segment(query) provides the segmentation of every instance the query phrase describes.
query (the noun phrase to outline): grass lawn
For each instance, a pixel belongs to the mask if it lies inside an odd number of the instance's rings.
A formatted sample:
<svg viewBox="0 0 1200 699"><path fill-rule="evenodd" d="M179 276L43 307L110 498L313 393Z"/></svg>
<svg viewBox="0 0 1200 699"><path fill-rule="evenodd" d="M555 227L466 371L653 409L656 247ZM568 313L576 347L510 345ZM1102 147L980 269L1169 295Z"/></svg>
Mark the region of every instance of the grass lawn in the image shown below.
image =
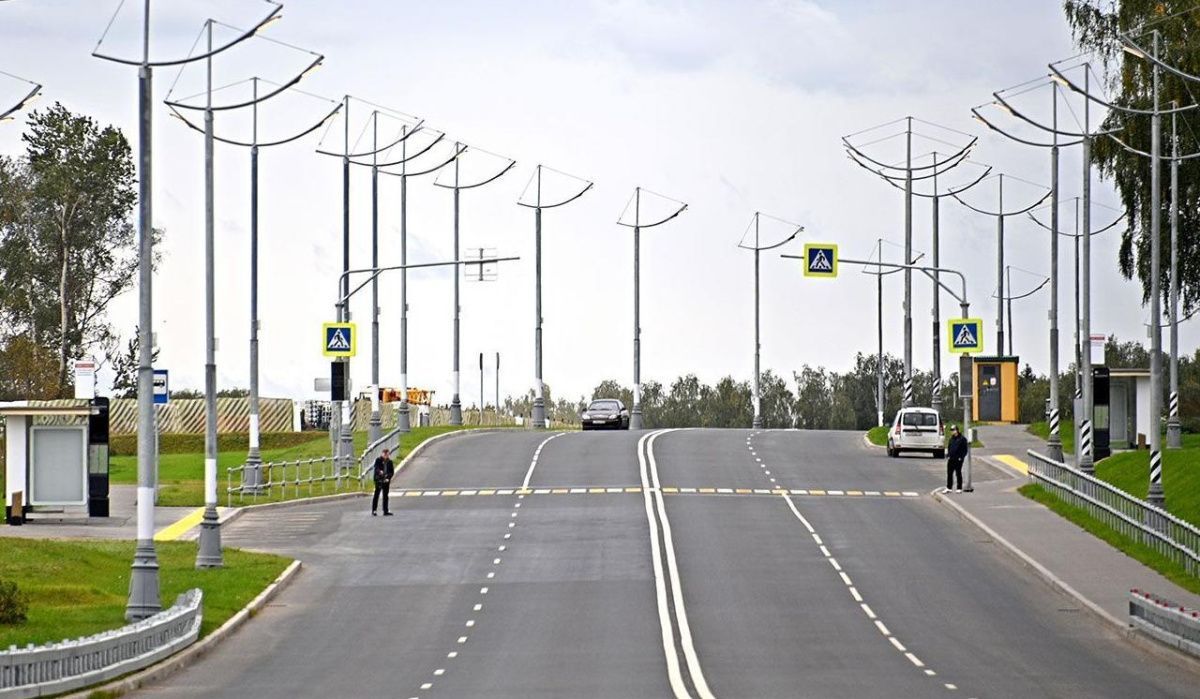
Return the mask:
<svg viewBox="0 0 1200 699"><path fill-rule="evenodd" d="M1166 510L1195 526L1200 526L1200 434L1183 434L1182 439L1183 449L1163 449L1163 487L1166 498ZM1149 450L1139 450L1118 453L1096 463L1096 476L1136 497L1144 499L1148 493L1149 483Z"/></svg>
<svg viewBox="0 0 1200 699"><path fill-rule="evenodd" d="M1115 531L1092 517L1083 509L1067 504L1036 483L1030 483L1019 488L1019 492L1026 497L1040 503L1126 554L1160 573L1177 585L1194 593L1200 594L1200 579L1188 574L1182 566L1170 560L1148 547Z"/></svg>
<svg viewBox="0 0 1200 699"><path fill-rule="evenodd" d="M29 602L28 621L18 625L0 625L0 646L37 644L82 636L123 626L134 546L134 541L77 541L0 538L0 579L15 581ZM173 604L177 595L195 586L204 590L202 636L212 632L254 598L287 567L291 560L282 557L224 549L224 569L197 570L194 566L197 546L194 542L156 543L160 569L160 600L165 609Z"/></svg>
<svg viewBox="0 0 1200 699"><path fill-rule="evenodd" d="M1059 433L1063 448L1064 453L1074 454L1074 423L1068 419L1065 419L1060 422L1060 428ZM1026 430L1044 440L1049 438L1049 424L1044 421L1031 423Z"/></svg>
<svg viewBox="0 0 1200 699"><path fill-rule="evenodd" d="M204 453L194 453L161 454L159 458L159 506L203 506ZM261 450L263 463L325 457L330 456L330 444L327 434L321 433L316 438L293 446ZM399 455L393 454L393 460L398 462L422 441L442 433L473 427L440 425L428 427L417 427L401 438ZM137 456L115 456L110 459L111 483L137 484ZM218 503L224 505L228 468L243 465L246 455L244 450L218 452ZM289 488L286 493L276 491L247 500L261 503L295 498L294 490ZM355 432L354 437L354 451L359 455L367 446L367 432ZM331 494L337 491L333 483L328 483L323 490L319 484L313 487L313 494ZM358 481L343 481L342 492L359 490ZM301 488L301 495L307 495L307 488ZM289 469L288 478L292 477L293 470Z"/></svg>

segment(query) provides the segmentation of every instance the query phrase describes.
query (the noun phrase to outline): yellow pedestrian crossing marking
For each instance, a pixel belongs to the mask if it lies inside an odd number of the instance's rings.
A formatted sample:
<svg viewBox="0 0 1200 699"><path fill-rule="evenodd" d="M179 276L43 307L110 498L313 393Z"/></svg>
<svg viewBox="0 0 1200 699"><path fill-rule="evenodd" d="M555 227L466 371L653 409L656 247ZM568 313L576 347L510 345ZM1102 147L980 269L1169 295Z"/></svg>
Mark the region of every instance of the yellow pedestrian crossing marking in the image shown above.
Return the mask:
<svg viewBox="0 0 1200 699"><path fill-rule="evenodd" d="M701 495L721 497L756 496L797 496L833 498L840 497L875 498L917 498L921 494L915 491L884 491L848 489L797 489L781 488L763 489L712 487L688 487L662 486L661 493L668 495ZM392 494L398 497L458 497L485 496L501 494L554 495L641 494L646 491L655 492L654 488L647 489L636 486L609 486L605 487L555 487L524 489L498 489L494 488L460 489L395 489ZM203 514L201 509L196 515Z"/></svg>

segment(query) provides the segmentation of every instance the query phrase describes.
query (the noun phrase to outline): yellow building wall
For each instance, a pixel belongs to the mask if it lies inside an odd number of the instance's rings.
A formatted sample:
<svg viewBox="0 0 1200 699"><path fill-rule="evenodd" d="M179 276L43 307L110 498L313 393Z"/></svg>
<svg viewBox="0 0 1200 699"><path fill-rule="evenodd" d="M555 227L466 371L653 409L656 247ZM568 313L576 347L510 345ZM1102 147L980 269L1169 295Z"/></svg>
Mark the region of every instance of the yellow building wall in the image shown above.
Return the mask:
<svg viewBox="0 0 1200 699"><path fill-rule="evenodd" d="M1018 366L1016 362L998 362L986 361L984 362L973 362L972 368L974 393L972 408L972 421L979 422L979 406L980 366L984 364L991 365L1000 365L1001 411L1001 422L1015 423L1019 420Z"/></svg>

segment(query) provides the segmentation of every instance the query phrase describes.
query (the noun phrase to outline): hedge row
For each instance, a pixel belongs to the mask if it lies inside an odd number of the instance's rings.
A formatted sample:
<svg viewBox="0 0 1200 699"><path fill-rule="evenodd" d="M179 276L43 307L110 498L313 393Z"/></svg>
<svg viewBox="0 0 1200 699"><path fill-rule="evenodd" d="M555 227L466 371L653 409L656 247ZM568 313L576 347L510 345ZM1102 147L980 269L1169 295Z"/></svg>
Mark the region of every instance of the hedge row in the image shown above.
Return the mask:
<svg viewBox="0 0 1200 699"><path fill-rule="evenodd" d="M308 431L306 432L268 432L260 434L260 448L265 449L285 448L328 437L325 431ZM159 443L159 453L164 454L191 453L204 453L205 438L204 434L162 434ZM248 450L248 433L219 433L218 438L218 452ZM110 455L137 455L137 435L111 435L110 440Z"/></svg>

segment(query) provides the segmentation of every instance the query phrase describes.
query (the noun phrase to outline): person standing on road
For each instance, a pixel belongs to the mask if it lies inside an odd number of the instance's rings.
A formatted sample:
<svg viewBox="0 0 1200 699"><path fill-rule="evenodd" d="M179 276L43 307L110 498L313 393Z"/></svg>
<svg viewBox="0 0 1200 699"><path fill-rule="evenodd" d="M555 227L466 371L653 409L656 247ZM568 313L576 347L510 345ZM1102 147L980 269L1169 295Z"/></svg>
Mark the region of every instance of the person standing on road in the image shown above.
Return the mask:
<svg viewBox="0 0 1200 699"><path fill-rule="evenodd" d="M953 485L952 480L956 478L957 484L953 492L962 492L962 465L968 454L969 445L966 438L961 434L958 427L955 425L951 427L951 434L947 451L947 478L945 492L950 492Z"/></svg>
<svg viewBox="0 0 1200 699"><path fill-rule="evenodd" d="M389 450L384 449L381 454L375 461L373 467L373 476L375 487L372 503L372 516L376 516L381 493L382 493L383 509L384 517L393 515L389 510L389 498L390 482L394 474L394 465L389 456Z"/></svg>

